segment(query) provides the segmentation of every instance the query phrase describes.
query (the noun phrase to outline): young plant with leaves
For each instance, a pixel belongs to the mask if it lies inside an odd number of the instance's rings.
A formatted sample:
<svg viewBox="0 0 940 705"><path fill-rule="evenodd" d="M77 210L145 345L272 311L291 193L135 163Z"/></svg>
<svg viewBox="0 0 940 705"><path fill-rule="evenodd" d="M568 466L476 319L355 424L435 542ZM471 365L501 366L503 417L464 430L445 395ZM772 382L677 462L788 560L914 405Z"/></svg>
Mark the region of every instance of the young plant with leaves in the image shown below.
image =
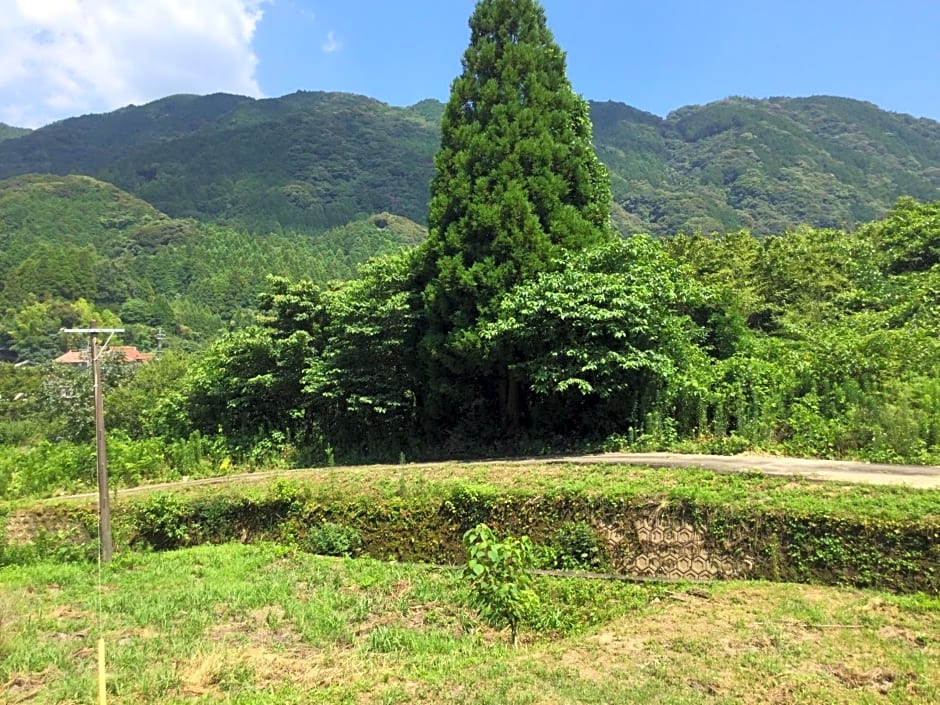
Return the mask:
<svg viewBox="0 0 940 705"><path fill-rule="evenodd" d="M467 552L467 562L461 573L462 578L469 586L471 603L486 622L495 628L510 627L512 644L516 645L520 624L533 614L539 603L538 595L532 588L532 578L529 571L534 567L535 557L532 543L527 536L517 537L508 536L500 541L487 524L481 523L464 533L463 542Z"/></svg>

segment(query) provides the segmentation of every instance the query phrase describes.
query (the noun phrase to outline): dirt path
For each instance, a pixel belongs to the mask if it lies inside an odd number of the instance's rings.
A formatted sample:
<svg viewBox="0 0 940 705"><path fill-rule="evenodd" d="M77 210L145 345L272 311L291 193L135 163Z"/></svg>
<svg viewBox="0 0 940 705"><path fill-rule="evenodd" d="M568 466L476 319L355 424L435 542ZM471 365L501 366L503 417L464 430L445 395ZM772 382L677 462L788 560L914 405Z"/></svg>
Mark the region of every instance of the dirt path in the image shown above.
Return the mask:
<svg viewBox="0 0 940 705"><path fill-rule="evenodd" d="M743 455L727 456L657 452L651 453L618 453L588 455L544 457L513 460L507 459L465 462L469 465L508 463L537 464L555 464L559 463L644 465L654 467L694 467L724 473L757 471L768 475L805 477L812 480L884 485L904 485L924 489L940 489L940 467L932 466L877 464L849 461L838 461L758 455ZM253 483L284 475L295 477L307 472L322 473L323 468L307 470L283 470L254 473L246 473L194 480L146 485L119 490L121 496L154 491L236 483ZM49 501L96 499L96 492L56 497ZM411 467L443 467L454 462L415 464ZM343 470L338 466L333 471Z"/></svg>

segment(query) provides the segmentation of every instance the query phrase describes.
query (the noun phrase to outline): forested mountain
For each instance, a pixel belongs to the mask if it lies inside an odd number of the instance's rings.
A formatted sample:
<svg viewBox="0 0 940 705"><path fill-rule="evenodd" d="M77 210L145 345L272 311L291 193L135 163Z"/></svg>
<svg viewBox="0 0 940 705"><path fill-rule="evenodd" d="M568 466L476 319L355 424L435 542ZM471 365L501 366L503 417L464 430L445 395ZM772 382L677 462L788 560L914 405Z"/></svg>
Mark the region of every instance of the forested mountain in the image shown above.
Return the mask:
<svg viewBox="0 0 940 705"><path fill-rule="evenodd" d="M0 142L1 142L7 139L23 136L31 131L26 128L21 128L10 126L4 123L0 122Z"/></svg>
<svg viewBox="0 0 940 705"><path fill-rule="evenodd" d="M394 108L369 98L347 94L300 92L277 99L256 100L232 95L173 96L142 106L64 120L0 143L0 177L36 172L87 174L122 187L170 215L227 222L259 232L289 230L320 231L375 212L390 211L424 223L443 104L429 99L409 108ZM747 228L757 234L777 233L801 223L821 227L849 227L885 214L899 195L926 200L940 199L940 122L882 111L872 104L838 97L756 99L732 98L702 106L687 106L663 118L617 103L591 103L595 149L611 171L615 223L623 230L667 234Z"/></svg>
<svg viewBox="0 0 940 705"><path fill-rule="evenodd" d="M437 127L419 113L393 108L367 98L347 94L299 92L279 99L259 100L221 94L205 96L175 95L140 107L130 106L105 115L91 115L60 121L13 142L0 152L0 178L26 173L87 174L119 186L173 216L228 221L260 232L291 228L321 231L372 213L390 211L422 222L426 218L427 190L432 173L432 159L437 146Z"/></svg>
<svg viewBox="0 0 940 705"><path fill-rule="evenodd" d="M663 119L614 103L592 105L597 153L610 166L614 198L639 226L657 233L728 231L744 227L757 234L779 233L799 223L822 227L848 227L882 216L898 196L907 195L928 201L940 198L940 122L882 111L872 104L848 99L821 96L801 99L775 98L764 100L733 98L703 106L684 107Z"/></svg>
<svg viewBox="0 0 940 705"><path fill-rule="evenodd" d="M28 175L0 181L0 356L47 360L70 342L58 337L59 327L119 320L129 329L126 341L150 348L158 327L171 337L171 344L187 347L203 344L225 327L247 323L268 274L320 282L353 276L359 264L370 257L415 245L425 237L425 229L404 217L382 213L323 232L252 235L222 225L170 217L113 185L85 176Z"/></svg>
<svg viewBox="0 0 940 705"><path fill-rule="evenodd" d="M677 110L664 119L617 103L587 105L574 91L538 0L479 0L470 22L472 40L446 106L428 100L406 109L347 94L306 93L262 101L234 96L177 96L113 113L67 120L0 143L0 266L0 357L41 362L73 342L60 329L95 322L125 326L124 342L150 349L161 328L173 353L115 380L109 394L109 425L126 449L125 477L140 478L153 459L178 473L212 454L211 473L236 458L282 465L543 452L585 447L736 451L745 449L883 461L937 463L940 450L940 123L884 112L869 104L834 98L729 100ZM85 393L60 368L0 365L0 460L0 494L30 491L20 467L42 468L33 487L66 486L44 469L67 467L70 478L86 472L75 444L90 439L90 376L82 372ZM675 235L619 237L608 227L608 211L622 230Z"/></svg>

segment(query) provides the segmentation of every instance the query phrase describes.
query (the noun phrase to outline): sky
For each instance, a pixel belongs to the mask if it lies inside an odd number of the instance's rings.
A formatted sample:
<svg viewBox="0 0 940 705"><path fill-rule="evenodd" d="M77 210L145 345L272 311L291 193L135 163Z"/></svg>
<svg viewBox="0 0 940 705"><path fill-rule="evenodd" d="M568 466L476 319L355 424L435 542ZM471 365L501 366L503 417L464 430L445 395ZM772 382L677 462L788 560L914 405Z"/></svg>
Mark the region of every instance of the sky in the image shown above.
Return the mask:
<svg viewBox="0 0 940 705"><path fill-rule="evenodd" d="M301 90L344 91L366 95L402 107L429 97L445 101L470 37L467 22L476 0L0 0L0 123L35 128L63 118L141 104L175 93L234 93L256 97L275 97ZM940 0L542 0L551 30L568 58L568 75L575 90L589 100L615 100L663 116L684 105L705 103L731 96L749 97L835 95L870 101L885 109L940 120Z"/></svg>

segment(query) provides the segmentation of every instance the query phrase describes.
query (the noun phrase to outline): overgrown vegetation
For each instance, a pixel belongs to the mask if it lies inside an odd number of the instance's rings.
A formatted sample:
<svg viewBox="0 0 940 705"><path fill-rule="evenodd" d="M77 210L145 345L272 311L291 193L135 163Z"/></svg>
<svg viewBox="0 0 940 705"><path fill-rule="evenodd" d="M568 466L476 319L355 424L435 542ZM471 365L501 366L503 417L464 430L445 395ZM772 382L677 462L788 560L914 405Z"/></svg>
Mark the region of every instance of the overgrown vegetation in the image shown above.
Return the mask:
<svg viewBox="0 0 940 705"><path fill-rule="evenodd" d="M541 564L550 568L565 570L607 570L610 562L609 549L599 537L596 528L583 519L576 521L565 521L552 532L542 550Z"/></svg>
<svg viewBox="0 0 940 705"><path fill-rule="evenodd" d="M938 372L937 255L940 205L903 200L889 218L850 232L804 228L764 240L742 232L713 237L689 236L661 242L640 236L559 257L549 268L509 288L448 334L463 346L442 357L444 348L433 345L420 280L413 274L432 250L424 248L370 264L359 279L327 290L305 282L278 281L263 300L262 326L225 338L188 371L178 396L166 396L160 408L176 434L212 433L221 421L226 436L246 445L275 430L322 460L328 448L339 461L540 450L580 447L699 450L723 453L752 449L795 455L929 464L940 462L940 378ZM433 363L421 350L436 350Z"/></svg>
<svg viewBox="0 0 940 705"><path fill-rule="evenodd" d="M854 229L837 229L875 216L899 193L930 200L937 196L935 125L901 118L889 151L913 166L874 178L875 132L853 127L838 144L789 130L834 114L855 126L870 108L847 100L771 101L773 116L737 98L661 119L595 105L595 142L613 169L613 183L593 151L588 106L568 85L564 60L536 0L480 0L471 19L471 42L442 119L426 241L421 226L386 212L349 224L354 217L388 209L420 220L425 185L407 178L430 171L433 102L404 111L343 95L301 94L277 101L183 96L121 111L108 138L87 129L95 115L18 136L0 128L0 160L11 173L23 171L30 150L53 137L42 171L83 169L140 193L176 219L92 177L23 176L0 183L0 353L12 361L40 363L79 343L59 330L91 323L127 327L123 341L147 348L159 331L173 350L147 366L105 366L117 553L92 614L96 516L84 501L26 502L93 486L88 371L46 366L0 366L0 500L0 557L0 609L0 698L58 703L85 699L91 690L90 645L101 630L119 646L108 687L127 702L171 702L198 697L246 702L367 701L508 702L540 700L722 702L756 692L755 700L853 701L843 690L865 688L909 702L936 702L935 596L940 590L940 506L937 492L802 483L761 477L630 468L405 466L407 459L591 447L771 452L925 463L940 462L940 204L901 198L886 218ZM837 592L845 611L791 586L800 604L782 607L779 592L755 609L762 622L736 625L718 665L698 610L667 614L668 639L651 623L641 644L632 623L586 641L582 634L658 600L711 600L709 591L533 577L531 567L656 574L654 536L695 550L674 560L690 574L835 584L919 594L903 600ZM144 483L316 464L330 467L288 480L125 496L124 488ZM629 660L652 654L628 679L595 663L596 646L614 641ZM321 559L312 554L453 563L467 560L461 576L412 566ZM470 615L472 610L534 651L534 658L510 654ZM850 633L826 642L816 671L804 672L806 633ZM666 241L614 235L609 214L623 231L692 232ZM333 469L338 460L398 460L397 468ZM845 663L849 645L877 660ZM257 164L249 177L240 168L247 154ZM676 634L676 616L694 629ZM104 143L125 145L117 159Z"/></svg>
<svg viewBox="0 0 940 705"><path fill-rule="evenodd" d="M476 350L457 374L455 351L447 356L450 371L422 364L423 299L410 274L427 249L372 263L358 280L331 289L279 281L263 301L262 326L221 341L187 375L182 394L162 402L178 433L211 433L221 421L230 439L278 431L322 460L328 447L340 461L498 452L570 447L701 450L723 453L752 449L796 455L934 464L940 460L940 378L937 373L936 246L940 205L900 201L890 218L849 233L804 228L763 241L743 232L714 237L690 236L659 242L640 236L555 260L553 270L534 275L497 297L475 323L463 322L461 339Z"/></svg>
<svg viewBox="0 0 940 705"><path fill-rule="evenodd" d="M750 448L799 454L929 463L940 457L940 383L935 364L939 318L932 312L939 206L901 200L888 220L850 232L804 228L761 241L743 231L719 237L682 236L661 243L644 236L615 240L606 224L607 176L591 150L586 108L566 83L563 61L536 3L481 2L471 21L471 44L442 122L442 147L436 160L428 241L409 253L374 261L357 280L331 288L278 280L262 301L262 325L218 342L184 380L182 392L162 406L176 433L209 432L222 419L224 435L248 444L274 431L319 455L348 461L570 447L701 448L726 452ZM524 86L514 77L525 68Z"/></svg>
<svg viewBox="0 0 940 705"><path fill-rule="evenodd" d="M695 533L710 575L877 587L900 591L940 592L940 495L937 491L797 482L787 478L718 475L704 471L618 467L508 464L346 468L293 473L279 479L137 495L119 493L112 515L118 550L133 548L164 550L207 543L270 540L308 551L408 561L459 563L466 559L462 536L483 522L498 536L529 536L536 547L534 557L540 568L638 572L634 556L660 550L646 545L637 528L650 521L667 528L681 525ZM97 535L95 509L87 502L21 503L1 524L11 533L0 545L0 562L27 562L48 556L87 555L87 541Z"/></svg>
<svg viewBox="0 0 940 705"><path fill-rule="evenodd" d="M4 244L0 259L0 347L8 357L40 361L82 341L59 334L60 327L98 322L126 326L125 342L146 344L162 328L174 353L142 368L109 369L107 410L117 485L248 468L534 453L583 448L742 451L919 463L940 463L940 302L940 204L901 198L887 218L847 230L803 226L761 239L745 229L716 235L617 238L608 223L609 177L592 150L587 106L567 83L564 58L537 3L483 0L474 13L464 67L442 116L441 148L436 159L427 240L419 226L387 213L319 235L280 232L253 237L222 226L172 219L116 188L87 177L18 176L0 186ZM11 498L69 491L88 484L88 375L6 365L0 366L0 492ZM273 104L216 96L206 104L189 96L164 103L188 118L227 119L257 128ZM703 143L749 124L759 140L780 137L756 113L742 123L731 108L755 106L735 99L717 112L719 127L687 110L675 116L688 138ZM357 110L361 102L339 96L295 96L292 104ZM153 135L128 117L120 116L129 138L144 150ZM167 120L162 138L204 122ZM426 103L406 119L421 125L438 112ZM855 120L868 109L837 102L839 114ZM609 106L599 131L615 129L619 113ZM920 144L928 127L908 125L910 142ZM807 120L817 120L812 100L797 106ZM722 180L751 178L734 163ZM356 270L353 264L375 252L389 252ZM768 162L776 151L756 150Z"/></svg>
<svg viewBox="0 0 940 705"><path fill-rule="evenodd" d="M403 217L380 213L317 233L282 231L253 235L229 227L169 218L148 204L108 184L87 177L34 175L0 181L0 221L3 231L3 247L0 253L0 354L39 363L88 341L59 334L62 327L88 327L92 320L105 327L125 327L121 341L150 351L156 347L158 330L165 335L164 347L187 350L200 349L222 332L251 323L257 295L265 289L267 276L304 277L323 283L353 276L359 264L372 257L415 245L424 238L424 229Z"/></svg>

